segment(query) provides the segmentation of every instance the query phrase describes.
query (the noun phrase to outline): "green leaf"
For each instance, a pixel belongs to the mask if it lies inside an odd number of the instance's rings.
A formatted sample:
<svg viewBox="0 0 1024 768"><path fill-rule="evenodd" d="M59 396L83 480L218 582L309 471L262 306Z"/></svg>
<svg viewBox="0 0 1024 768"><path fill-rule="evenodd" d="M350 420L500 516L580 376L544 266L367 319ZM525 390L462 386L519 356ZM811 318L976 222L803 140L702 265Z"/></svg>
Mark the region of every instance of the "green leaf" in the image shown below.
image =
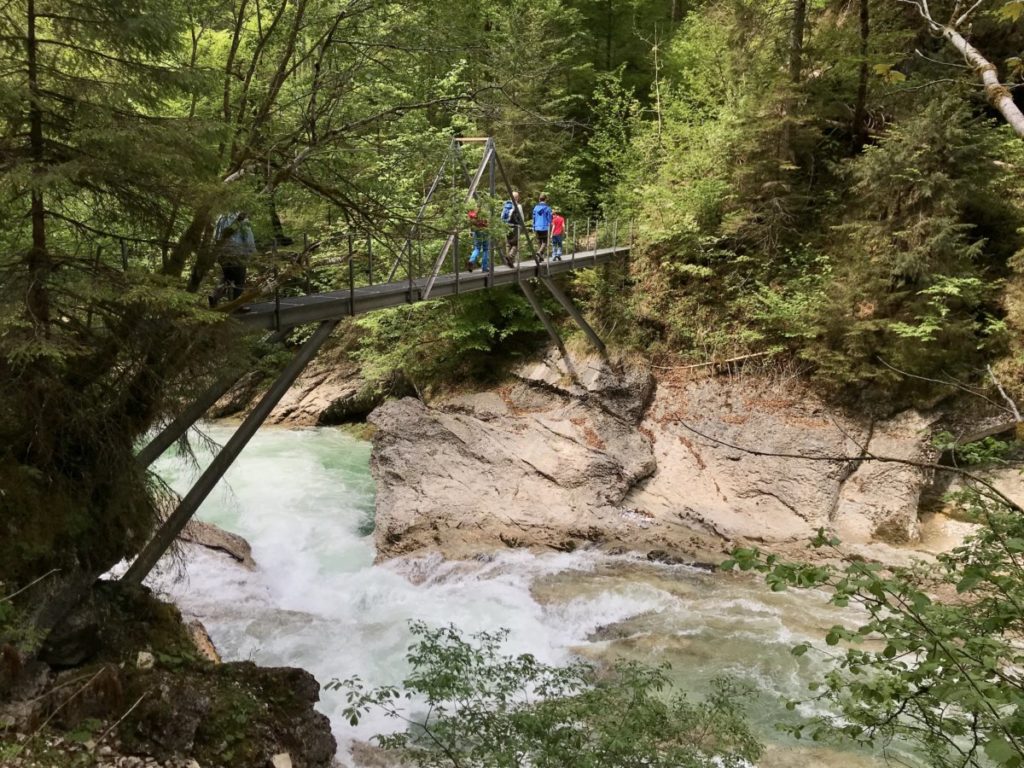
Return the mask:
<svg viewBox="0 0 1024 768"><path fill-rule="evenodd" d="M986 755L999 765L1010 766L1016 766L1020 764L1021 760L1021 755L1010 742L1000 737L987 741L984 750Z"/></svg>
<svg viewBox="0 0 1024 768"><path fill-rule="evenodd" d="M995 12L997 16L1001 20L1013 23L1020 19L1024 14L1024 0L1010 0Z"/></svg>

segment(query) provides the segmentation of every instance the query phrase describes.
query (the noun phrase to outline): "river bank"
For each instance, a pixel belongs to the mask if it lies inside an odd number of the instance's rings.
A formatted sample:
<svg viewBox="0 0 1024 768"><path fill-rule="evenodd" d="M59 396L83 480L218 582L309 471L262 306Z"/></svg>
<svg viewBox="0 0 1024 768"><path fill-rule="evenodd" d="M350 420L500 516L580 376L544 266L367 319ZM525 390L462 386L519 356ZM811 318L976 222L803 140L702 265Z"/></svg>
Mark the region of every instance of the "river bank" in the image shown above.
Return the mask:
<svg viewBox="0 0 1024 768"><path fill-rule="evenodd" d="M927 463L937 456L930 443L945 414L908 412L879 420L853 418L822 402L797 379L780 370L736 371L725 377L652 370L641 361L620 361L613 369L592 358L576 358L569 365L551 357L520 367L510 379L492 390L390 400L372 411L373 445L332 430L263 430L200 515L253 543L195 524L182 559L165 561L151 584L192 618L202 620L227 661L307 669L322 683L358 674L375 686L401 683L410 619L454 624L463 632L509 627L509 650L558 664L579 655L600 662L621 657L674 664L676 685L700 696L718 673L736 676L755 687L752 717L771 744L762 766L876 764L871 755L812 751L778 739L773 726L789 717L784 701L801 698L821 670L811 658L794 659L788 651L797 642L814 643L836 619L822 595L768 595L757 580L714 574L687 564L715 564L735 545L753 545L806 557L805 541L821 526L841 534L850 552L890 563L957 543L969 527L920 508L935 479L918 466L864 461L868 453ZM328 412L358 419L361 411L349 402L367 391L354 369L322 370L298 385L277 423L323 423ZM360 765L361 743L394 724L370 717L357 727L347 724L341 692L323 692L317 709L329 718L343 764ZM179 492L187 488L194 470L168 455L156 469ZM317 688L310 679L296 688L302 711L310 712ZM323 727L311 741L323 761ZM230 428L215 425L210 434L222 443ZM254 679L264 672L251 665L239 673ZM267 751L286 737L269 733Z"/></svg>

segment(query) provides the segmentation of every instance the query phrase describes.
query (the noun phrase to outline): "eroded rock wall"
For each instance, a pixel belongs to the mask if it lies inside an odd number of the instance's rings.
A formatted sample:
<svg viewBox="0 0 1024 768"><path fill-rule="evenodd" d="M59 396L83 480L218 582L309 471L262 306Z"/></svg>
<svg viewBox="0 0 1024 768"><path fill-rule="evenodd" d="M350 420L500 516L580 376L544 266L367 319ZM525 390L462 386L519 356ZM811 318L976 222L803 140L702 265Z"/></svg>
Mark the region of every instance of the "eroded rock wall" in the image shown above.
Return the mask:
<svg viewBox="0 0 1024 768"><path fill-rule="evenodd" d="M836 531L857 546L875 543L914 544L918 539L917 506L926 473L905 465L862 460L871 455L929 459L927 438L934 419L911 411L877 424L849 417L824 403L793 377L758 375L730 377L667 373L656 376L640 361L611 368L595 359L548 360L521 368L515 380L494 391L441 398L428 404L409 398L384 404L369 416L376 430L371 468L377 481L377 546L380 559L430 548L459 558L502 546L625 548L674 557L713 559L733 546L747 543L800 546L820 528Z"/></svg>

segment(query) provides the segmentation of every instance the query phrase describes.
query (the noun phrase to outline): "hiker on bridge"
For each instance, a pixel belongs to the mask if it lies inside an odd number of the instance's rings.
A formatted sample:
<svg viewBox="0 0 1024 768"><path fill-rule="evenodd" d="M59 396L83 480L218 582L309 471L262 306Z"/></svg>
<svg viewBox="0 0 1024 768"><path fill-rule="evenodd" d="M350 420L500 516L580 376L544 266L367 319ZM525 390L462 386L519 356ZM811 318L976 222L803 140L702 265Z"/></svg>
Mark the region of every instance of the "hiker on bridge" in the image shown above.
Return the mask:
<svg viewBox="0 0 1024 768"><path fill-rule="evenodd" d="M551 232L552 260L557 262L562 260L565 229L565 218L561 213L555 212L552 217Z"/></svg>
<svg viewBox="0 0 1024 768"><path fill-rule="evenodd" d="M532 213L532 223L539 248L537 258L538 264L544 257L547 250L549 238L549 232L552 222L553 211L547 203L547 196L541 193L539 200Z"/></svg>
<svg viewBox="0 0 1024 768"><path fill-rule="evenodd" d="M213 241L222 270L222 282L209 297L209 304L211 308L216 306L225 294L229 294L232 301L240 298L244 290L248 261L257 249L251 225L245 210L220 216L216 222Z"/></svg>
<svg viewBox="0 0 1024 768"><path fill-rule="evenodd" d="M478 210L474 209L468 212L468 216L473 240L473 249L468 261L468 268L471 273L479 257L481 268L485 272L489 270L489 234L487 230L488 224L487 220L479 214Z"/></svg>
<svg viewBox="0 0 1024 768"><path fill-rule="evenodd" d="M508 253L507 259L509 266L513 266L518 251L520 228L525 227L525 219L518 191L512 191L512 199L505 201L501 215L502 221L508 225L509 229L506 238Z"/></svg>

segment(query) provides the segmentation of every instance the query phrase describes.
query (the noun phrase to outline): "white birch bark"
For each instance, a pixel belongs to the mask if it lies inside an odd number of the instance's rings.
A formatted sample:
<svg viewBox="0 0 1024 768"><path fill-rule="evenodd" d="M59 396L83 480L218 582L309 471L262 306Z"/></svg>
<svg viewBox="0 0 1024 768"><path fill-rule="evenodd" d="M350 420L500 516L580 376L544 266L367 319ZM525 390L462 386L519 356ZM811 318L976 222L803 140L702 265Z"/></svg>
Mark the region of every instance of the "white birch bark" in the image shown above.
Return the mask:
<svg viewBox="0 0 1024 768"><path fill-rule="evenodd" d="M1011 127L1020 137L1024 138L1024 114L1014 101L1010 92L1000 81L996 67L965 39L958 29L982 4L984 0L978 0L964 13L949 25L940 24L933 18L927 0L898 0L916 7L931 29L940 34L960 53L981 79L987 100L1004 118Z"/></svg>

